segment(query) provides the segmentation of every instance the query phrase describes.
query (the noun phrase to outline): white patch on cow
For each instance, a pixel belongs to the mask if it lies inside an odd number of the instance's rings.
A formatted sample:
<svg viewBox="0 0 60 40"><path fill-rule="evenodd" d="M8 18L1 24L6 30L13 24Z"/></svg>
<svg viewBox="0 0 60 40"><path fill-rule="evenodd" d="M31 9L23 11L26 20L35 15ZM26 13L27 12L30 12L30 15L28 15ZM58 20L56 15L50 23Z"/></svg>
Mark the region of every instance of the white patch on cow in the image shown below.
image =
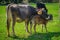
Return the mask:
<svg viewBox="0 0 60 40"><path fill-rule="evenodd" d="M17 7L17 6L18 5L14 4L10 6Z"/></svg>
<svg viewBox="0 0 60 40"><path fill-rule="evenodd" d="M50 17L49 15L47 19L46 17L47 21Z"/></svg>
<svg viewBox="0 0 60 40"><path fill-rule="evenodd" d="M26 4L21 4L18 6L26 7L30 6Z"/></svg>

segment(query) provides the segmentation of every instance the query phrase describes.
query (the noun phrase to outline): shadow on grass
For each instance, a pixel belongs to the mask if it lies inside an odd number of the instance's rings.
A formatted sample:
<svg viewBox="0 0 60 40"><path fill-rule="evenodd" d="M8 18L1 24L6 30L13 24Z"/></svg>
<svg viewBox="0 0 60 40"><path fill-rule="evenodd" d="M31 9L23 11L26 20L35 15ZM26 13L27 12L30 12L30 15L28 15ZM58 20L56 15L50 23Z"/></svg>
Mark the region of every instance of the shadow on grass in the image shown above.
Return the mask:
<svg viewBox="0 0 60 40"><path fill-rule="evenodd" d="M60 32L50 32L48 33L40 33L32 34L29 36L27 37L29 38L19 38L18 36L14 37L12 37L13 39L24 40L51 40L52 37L59 37L60 36Z"/></svg>

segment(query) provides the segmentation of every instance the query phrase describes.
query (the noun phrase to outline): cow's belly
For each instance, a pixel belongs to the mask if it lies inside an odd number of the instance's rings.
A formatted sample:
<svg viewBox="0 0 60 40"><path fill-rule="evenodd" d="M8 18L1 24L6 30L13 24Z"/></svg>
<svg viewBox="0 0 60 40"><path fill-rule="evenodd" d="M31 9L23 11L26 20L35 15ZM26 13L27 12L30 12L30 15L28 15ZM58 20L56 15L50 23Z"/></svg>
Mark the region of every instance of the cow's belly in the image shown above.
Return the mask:
<svg viewBox="0 0 60 40"><path fill-rule="evenodd" d="M24 21L22 19L17 17L16 20L16 22L20 23L20 22Z"/></svg>

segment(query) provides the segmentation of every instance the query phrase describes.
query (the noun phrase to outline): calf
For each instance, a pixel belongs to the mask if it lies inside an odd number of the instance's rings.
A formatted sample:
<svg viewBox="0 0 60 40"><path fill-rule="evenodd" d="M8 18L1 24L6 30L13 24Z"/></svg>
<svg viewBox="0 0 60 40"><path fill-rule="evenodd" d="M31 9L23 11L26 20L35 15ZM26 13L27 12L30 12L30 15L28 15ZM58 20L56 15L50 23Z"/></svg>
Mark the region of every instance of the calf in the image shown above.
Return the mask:
<svg viewBox="0 0 60 40"><path fill-rule="evenodd" d="M32 32L31 28L32 30L32 24L34 24L34 32L36 32L36 25L38 24L42 24L42 32L43 30L43 25L45 28L47 33L47 27L46 26L49 20L52 20L53 16L52 15L48 15L49 19L46 19L42 18L42 15L37 15L33 16L30 22L30 31Z"/></svg>

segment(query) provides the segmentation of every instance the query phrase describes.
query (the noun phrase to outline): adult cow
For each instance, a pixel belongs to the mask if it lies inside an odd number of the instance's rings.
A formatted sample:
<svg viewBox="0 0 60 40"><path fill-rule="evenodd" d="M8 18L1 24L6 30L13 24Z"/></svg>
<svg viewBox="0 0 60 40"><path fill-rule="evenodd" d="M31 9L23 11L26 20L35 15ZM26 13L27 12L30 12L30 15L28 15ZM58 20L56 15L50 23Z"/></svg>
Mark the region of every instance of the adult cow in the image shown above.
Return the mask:
<svg viewBox="0 0 60 40"><path fill-rule="evenodd" d="M28 29L28 24L30 20L31 16L38 14L37 13L35 8L31 6L27 5L15 4L9 4L7 7L7 28L8 36L10 36L9 30L10 26L10 22L12 21L12 29L13 35L15 35L14 28L14 26L16 22L20 22L25 21L26 31L29 32Z"/></svg>

